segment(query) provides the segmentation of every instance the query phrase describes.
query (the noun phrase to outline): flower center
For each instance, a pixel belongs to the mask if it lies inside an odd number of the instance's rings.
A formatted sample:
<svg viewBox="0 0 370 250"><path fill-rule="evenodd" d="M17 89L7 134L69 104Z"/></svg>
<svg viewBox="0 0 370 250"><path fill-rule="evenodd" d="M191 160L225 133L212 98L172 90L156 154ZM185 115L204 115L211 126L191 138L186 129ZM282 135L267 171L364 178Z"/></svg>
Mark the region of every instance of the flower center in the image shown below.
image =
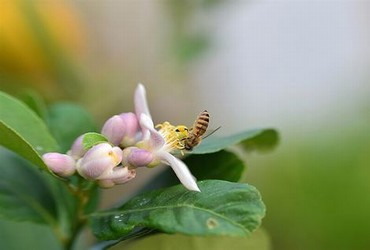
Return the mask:
<svg viewBox="0 0 370 250"><path fill-rule="evenodd" d="M166 121L164 123L156 125L156 128L159 128L159 132L163 137L165 140L167 148L168 146L168 151L179 150L185 149L184 148L184 141L188 136L188 129L187 127L183 125L175 126Z"/></svg>

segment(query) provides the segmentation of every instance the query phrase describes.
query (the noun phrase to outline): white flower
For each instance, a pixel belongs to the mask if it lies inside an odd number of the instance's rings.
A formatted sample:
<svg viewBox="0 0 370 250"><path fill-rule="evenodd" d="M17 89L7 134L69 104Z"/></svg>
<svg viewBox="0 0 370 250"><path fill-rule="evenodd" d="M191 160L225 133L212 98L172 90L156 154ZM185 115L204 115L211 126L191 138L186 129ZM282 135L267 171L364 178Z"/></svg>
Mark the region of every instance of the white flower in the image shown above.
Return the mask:
<svg viewBox="0 0 370 250"><path fill-rule="evenodd" d="M177 151L178 140L175 134L170 134L168 130L161 130L157 131L154 127L152 119L150 115L146 99L145 89L143 85L139 84L135 93L135 108L136 114L139 120L142 131L142 140L137 143L134 147L124 149L123 154L123 164L129 164L135 167L139 167L143 160L148 159L148 154L154 159L146 166L151 167L164 163L168 165L172 168L182 184L188 189L194 191L200 191L194 179L187 166L182 161L171 154L172 153ZM147 154L137 154L136 158L130 153L135 151L135 149L139 149L148 151ZM144 155L145 159L141 159L140 155ZM131 159L129 161L125 160L129 158Z"/></svg>
<svg viewBox="0 0 370 250"><path fill-rule="evenodd" d="M118 184L122 184L134 178L136 174L135 169L139 167L153 167L163 163L168 165L172 168L182 184L189 190L200 192L195 180L188 168L182 161L172 154L178 152L181 147L181 142L172 125L167 122L163 123L158 131L155 128L148 108L145 87L139 83L136 89L134 98L135 106L135 113L124 113L114 116L107 120L102 129L102 133L109 141L105 142L96 145L88 150L84 148L83 141L84 134L77 138L71 148L66 155L57 153L44 154L43 158L50 170L59 175L65 177L71 176L77 171L79 175L88 180L95 181L102 187L111 187Z"/></svg>

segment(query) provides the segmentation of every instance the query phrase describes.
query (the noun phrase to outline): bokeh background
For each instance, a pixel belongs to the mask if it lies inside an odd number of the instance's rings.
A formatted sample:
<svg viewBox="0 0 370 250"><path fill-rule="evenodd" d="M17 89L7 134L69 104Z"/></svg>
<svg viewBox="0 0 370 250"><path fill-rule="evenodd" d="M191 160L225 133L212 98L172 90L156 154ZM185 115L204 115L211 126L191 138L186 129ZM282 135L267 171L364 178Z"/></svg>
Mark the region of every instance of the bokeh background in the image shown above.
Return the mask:
<svg viewBox="0 0 370 250"><path fill-rule="evenodd" d="M212 127L223 126L217 133L226 135L249 128L262 127L274 127L280 131L280 144L275 151L261 155L247 155L248 169L243 181L254 185L260 190L267 207L267 214L263 222L263 244L249 247L252 249L370 249L370 243L370 78L370 1L319 1L177 0L82 0L78 1L58 0L0 0L0 89L19 97L32 93L38 93L50 104L64 99L79 103L89 110L100 125L111 115L132 110L133 92L138 82L144 83L147 88L151 112L156 122L168 120L174 123L191 124L200 111L206 109L211 113ZM20 247L15 240L20 227L31 232L23 243L28 244L35 241L38 231L26 224L14 224L3 221L1 241L8 240L8 249ZM50 248L50 243L46 238L43 243ZM118 193L106 193L112 197Z"/></svg>

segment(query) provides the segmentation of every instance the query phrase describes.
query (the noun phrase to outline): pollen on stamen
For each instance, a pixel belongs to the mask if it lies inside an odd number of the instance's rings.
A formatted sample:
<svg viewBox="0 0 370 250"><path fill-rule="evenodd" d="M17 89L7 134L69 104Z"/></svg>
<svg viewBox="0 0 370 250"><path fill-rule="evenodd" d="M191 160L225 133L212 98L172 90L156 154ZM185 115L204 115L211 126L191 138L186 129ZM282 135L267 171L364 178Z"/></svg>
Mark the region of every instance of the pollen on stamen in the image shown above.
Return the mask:
<svg viewBox="0 0 370 250"><path fill-rule="evenodd" d="M169 145L173 148L177 148L177 146L179 142L178 138L177 138L176 134L173 134L169 135L167 139L169 140L166 141L168 145Z"/></svg>
<svg viewBox="0 0 370 250"><path fill-rule="evenodd" d="M176 127L174 126L168 122L164 122L164 123L156 125L156 128L160 128L158 132L162 135L166 142L167 148L168 146L169 151L176 150L181 150L184 148L180 139L179 138L179 137L175 130Z"/></svg>

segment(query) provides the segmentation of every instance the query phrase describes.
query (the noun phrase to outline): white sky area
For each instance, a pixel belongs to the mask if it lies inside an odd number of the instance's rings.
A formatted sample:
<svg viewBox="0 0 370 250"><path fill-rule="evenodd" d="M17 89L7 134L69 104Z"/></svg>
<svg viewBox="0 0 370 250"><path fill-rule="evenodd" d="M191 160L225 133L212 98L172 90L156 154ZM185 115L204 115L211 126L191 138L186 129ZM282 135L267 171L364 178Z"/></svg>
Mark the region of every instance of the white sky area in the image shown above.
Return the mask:
<svg viewBox="0 0 370 250"><path fill-rule="evenodd" d="M354 120L358 110L364 103L359 103L369 96L369 82L367 76L369 69L369 49L370 43L367 31L369 27L366 14L370 14L370 5L365 2L355 1L286 1L262 2L238 1L218 9L210 25L216 41L212 52L202 59L193 71L193 89L199 89L195 93L201 105L207 106L210 111L215 110L213 122L214 126L222 125L224 134L249 128L270 126L288 128L300 133L331 124L345 125L344 116Z"/></svg>

